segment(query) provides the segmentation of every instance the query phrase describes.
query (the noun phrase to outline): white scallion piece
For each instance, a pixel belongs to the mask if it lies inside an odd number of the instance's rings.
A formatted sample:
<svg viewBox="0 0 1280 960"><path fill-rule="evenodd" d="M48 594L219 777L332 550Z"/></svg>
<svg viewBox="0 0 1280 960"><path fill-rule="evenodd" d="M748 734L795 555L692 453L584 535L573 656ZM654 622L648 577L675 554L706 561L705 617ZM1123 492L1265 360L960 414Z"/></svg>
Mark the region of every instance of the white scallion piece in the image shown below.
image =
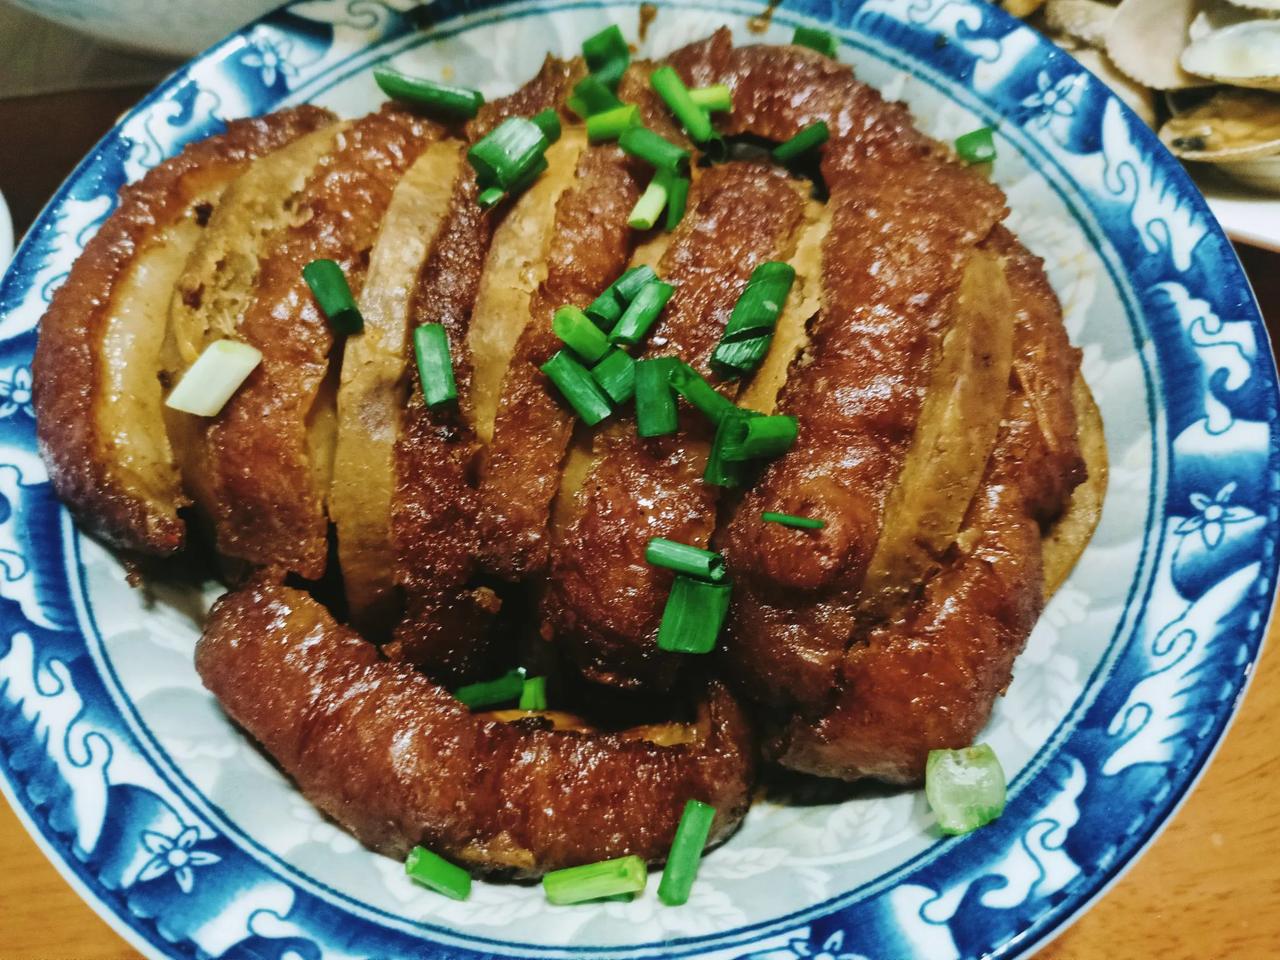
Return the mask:
<svg viewBox="0 0 1280 960"><path fill-rule="evenodd" d="M260 350L244 343L223 338L210 344L185 373L164 402L168 407L198 416L209 417L217 415L230 398L262 360Z"/></svg>

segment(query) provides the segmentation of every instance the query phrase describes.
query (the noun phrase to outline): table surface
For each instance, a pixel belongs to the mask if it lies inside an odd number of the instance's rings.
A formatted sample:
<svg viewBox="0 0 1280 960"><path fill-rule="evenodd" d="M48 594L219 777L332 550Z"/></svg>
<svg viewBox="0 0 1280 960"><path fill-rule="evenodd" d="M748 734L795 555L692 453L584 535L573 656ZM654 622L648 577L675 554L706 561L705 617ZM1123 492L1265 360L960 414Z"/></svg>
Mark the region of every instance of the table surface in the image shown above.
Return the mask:
<svg viewBox="0 0 1280 960"><path fill-rule="evenodd" d="M1158 957L1167 960L1214 958L1249 960L1277 955L1280 931L1280 814L1269 769L1276 739L1271 723L1280 711L1280 630L1273 628L1264 657L1235 723L1201 784L1150 850L1089 912L1037 955L1045 960ZM0 802L0 960L119 960L138 957L65 883L31 841L7 806ZM0 186L11 207L17 232L24 230L72 166L143 91L137 88L0 100ZM1240 254L1254 284L1274 339L1280 323L1280 255L1241 247Z"/></svg>

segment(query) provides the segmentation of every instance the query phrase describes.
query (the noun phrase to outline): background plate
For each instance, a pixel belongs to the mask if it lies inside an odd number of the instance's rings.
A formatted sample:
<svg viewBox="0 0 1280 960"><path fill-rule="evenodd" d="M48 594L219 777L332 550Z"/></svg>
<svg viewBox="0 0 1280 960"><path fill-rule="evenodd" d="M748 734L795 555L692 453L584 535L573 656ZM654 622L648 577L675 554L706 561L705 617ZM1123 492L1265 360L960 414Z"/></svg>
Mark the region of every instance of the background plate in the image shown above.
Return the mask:
<svg viewBox="0 0 1280 960"><path fill-rule="evenodd" d="M885 958L1011 955L1027 950L1095 896L1167 819L1219 740L1257 654L1276 579L1276 382L1264 330L1233 253L1188 178L1137 120L1065 54L980 0L878 0L787 3L761 28L763 40L785 41L798 21L833 28L863 78L911 104L923 129L946 140L986 122L1000 125L996 178L1010 196L1011 226L1046 261L1105 420L1113 473L1102 523L1079 568L1045 613L986 734L1012 777L1008 810L998 823L961 840L936 836L920 796L864 785L767 798L753 810L739 836L707 858L690 905L667 910L650 895L630 903L551 909L537 887L479 884L470 902L454 904L409 885L398 864L370 854L323 820L229 724L199 685L189 654L214 585L153 584L135 591L113 556L77 534L52 497L32 437L29 367L36 321L86 239L111 209L117 188L228 118L311 100L356 115L380 100L367 68L384 60L501 95L531 76L547 50L568 54L609 21L637 36L637 8L631 4L305 0L241 31L179 71L119 124L80 166L28 235L0 288L0 753L4 790L56 863L123 933L152 956L275 957L647 956ZM659 4L642 52L660 55L727 22L744 43L755 6L716 2Z"/></svg>

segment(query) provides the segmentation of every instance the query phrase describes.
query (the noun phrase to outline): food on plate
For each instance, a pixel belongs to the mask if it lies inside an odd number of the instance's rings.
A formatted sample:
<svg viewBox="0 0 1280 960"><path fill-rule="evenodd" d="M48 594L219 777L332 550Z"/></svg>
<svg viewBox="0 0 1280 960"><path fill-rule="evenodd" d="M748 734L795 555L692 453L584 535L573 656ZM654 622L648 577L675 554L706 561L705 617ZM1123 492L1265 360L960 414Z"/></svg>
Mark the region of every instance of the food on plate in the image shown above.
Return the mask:
<svg viewBox="0 0 1280 960"><path fill-rule="evenodd" d="M41 435L56 486L88 527L133 550L176 551L185 519L208 531L231 589L213 608L196 651L197 671L224 709L327 814L374 850L405 859L409 876L447 896L466 897L471 874L543 879L551 902L570 903L642 889L645 864L668 862L658 896L669 905L688 900L702 850L729 837L748 809L758 761L824 777L928 785L942 828L961 833L1000 815L1005 778L989 749L973 747L1050 593L1067 577L1097 524L1107 477L1101 424L1042 264L1004 225L1007 200L987 175L999 145L987 127L941 145L840 63L830 34L801 28L791 46L735 46L726 28L659 61L634 61L618 29L588 39L581 60L548 59L530 82L503 99L379 67L376 81L399 101L357 120L298 110L243 124L188 150L142 181L189 184L165 224L200 202L199 221L164 246L168 297L115 294L143 350L124 365L145 406L164 496L147 487L149 514L122 514L95 478L124 478L136 453L54 419L74 406L103 418L100 396L52 372L40 387ZM78 362L115 371L88 276L102 256L93 243L52 306L37 351L41 371L84 329ZM127 202L102 230L115 237L140 217ZM251 156L236 135L274 130ZM130 249L113 271L152 269ZM136 517L167 517L166 540Z"/></svg>
<svg viewBox="0 0 1280 960"><path fill-rule="evenodd" d="M1259 191L1280 192L1280 141L1274 130L1280 110L1280 5L1262 0L1002 0L1005 10L1027 19L1099 77L1149 125L1157 129L1164 144L1185 160L1211 165Z"/></svg>

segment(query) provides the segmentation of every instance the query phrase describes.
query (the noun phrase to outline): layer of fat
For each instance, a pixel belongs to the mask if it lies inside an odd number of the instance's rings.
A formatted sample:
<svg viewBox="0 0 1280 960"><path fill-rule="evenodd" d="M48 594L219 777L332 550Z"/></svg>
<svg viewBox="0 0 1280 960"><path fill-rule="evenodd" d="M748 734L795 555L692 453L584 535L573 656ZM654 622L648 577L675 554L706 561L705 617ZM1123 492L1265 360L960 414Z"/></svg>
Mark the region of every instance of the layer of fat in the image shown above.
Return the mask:
<svg viewBox="0 0 1280 960"><path fill-rule="evenodd" d="M520 336L530 320L530 303L533 293L547 276L546 258L555 222L555 208L560 196L574 181L579 156L586 146L585 130L570 127L546 152L549 168L514 204L496 231L486 260L468 331L467 343L472 365L471 409L474 429L482 444L491 442L503 380Z"/></svg>
<svg viewBox="0 0 1280 960"><path fill-rule="evenodd" d="M1072 386L1072 400L1076 411L1080 449L1088 471L1087 479L1074 490L1065 513L1049 530L1043 541L1044 580L1046 601L1056 592L1072 571L1091 539L1100 519L1108 481L1108 460L1103 424L1100 412L1082 375L1077 374Z"/></svg>
<svg viewBox="0 0 1280 960"><path fill-rule="evenodd" d="M340 122L313 132L258 160L224 192L172 292L167 327L159 363L163 383L172 386L210 343L222 338L236 339L237 323L246 311L258 273L259 257L278 232L298 221L297 196L317 162L328 152L338 134L350 124ZM187 492L211 516L213 499L202 419L164 407L165 425Z"/></svg>
<svg viewBox="0 0 1280 960"><path fill-rule="evenodd" d="M775 410L778 396L788 377L792 362L808 346L808 322L820 311L822 304L822 247L831 225L831 210L829 205L810 199L806 204L804 221L792 256L788 262L796 271L795 281L777 323L769 351L755 375L743 389L738 399L739 406L770 414Z"/></svg>
<svg viewBox="0 0 1280 960"><path fill-rule="evenodd" d="M881 536L867 571L863 593L866 608L880 613L923 580L942 552L954 541L980 483L995 442L1007 400L1012 362L1014 306L1000 258L979 250L969 259L955 300L954 318L945 336L928 385L917 428L897 482L886 505Z"/></svg>
<svg viewBox="0 0 1280 960"><path fill-rule="evenodd" d="M359 300L365 329L346 339L337 398L337 436L328 511L337 528L338 552L353 622L362 627L385 621L393 614L394 556L390 542L390 512L395 479L394 450L407 398L410 356L410 309L420 270L446 218L462 162L462 141L448 140L434 143L415 162L396 186L370 257L367 275Z"/></svg>

